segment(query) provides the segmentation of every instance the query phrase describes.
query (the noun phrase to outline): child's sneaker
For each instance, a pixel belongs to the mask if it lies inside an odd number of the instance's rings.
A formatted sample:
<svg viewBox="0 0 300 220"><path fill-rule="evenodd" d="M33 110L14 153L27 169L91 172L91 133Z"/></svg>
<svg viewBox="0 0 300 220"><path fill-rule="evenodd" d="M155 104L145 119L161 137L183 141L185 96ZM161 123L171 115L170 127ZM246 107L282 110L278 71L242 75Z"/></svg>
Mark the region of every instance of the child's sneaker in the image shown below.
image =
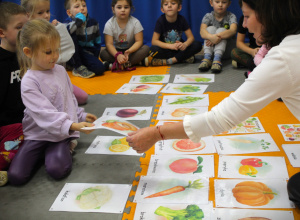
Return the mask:
<svg viewBox="0 0 300 220"><path fill-rule="evenodd" d="M241 65L241 64L234 60L232 60L232 66L235 68L245 68L245 66Z"/></svg>
<svg viewBox="0 0 300 220"><path fill-rule="evenodd" d="M0 186L3 186L8 182L7 171L0 171Z"/></svg>
<svg viewBox="0 0 300 220"><path fill-rule="evenodd" d="M167 63L166 59L154 59L156 58L152 59L151 64L153 66L166 66L167 64Z"/></svg>
<svg viewBox="0 0 300 220"><path fill-rule="evenodd" d="M212 62L211 60L207 59L203 59L200 64L198 68L200 72L201 71L202 72L207 71L211 68Z"/></svg>
<svg viewBox="0 0 300 220"><path fill-rule="evenodd" d="M222 69L222 63L219 61L213 61L212 65L211 70L213 73L220 73Z"/></svg>
<svg viewBox="0 0 300 220"><path fill-rule="evenodd" d="M108 71L109 70L109 66L110 66L109 62L105 61L103 61L103 64L105 68L105 71Z"/></svg>
<svg viewBox="0 0 300 220"><path fill-rule="evenodd" d="M192 56L190 57L183 62L187 63L191 64L195 62L195 56Z"/></svg>
<svg viewBox="0 0 300 220"><path fill-rule="evenodd" d="M149 65L149 58L147 57L145 57L140 63L141 66L145 66L148 67Z"/></svg>
<svg viewBox="0 0 300 220"><path fill-rule="evenodd" d="M90 71L83 65L79 66L81 67L75 68L73 69L72 73L75 77L76 76L84 78L90 78L96 75L94 74L96 73L94 73Z"/></svg>

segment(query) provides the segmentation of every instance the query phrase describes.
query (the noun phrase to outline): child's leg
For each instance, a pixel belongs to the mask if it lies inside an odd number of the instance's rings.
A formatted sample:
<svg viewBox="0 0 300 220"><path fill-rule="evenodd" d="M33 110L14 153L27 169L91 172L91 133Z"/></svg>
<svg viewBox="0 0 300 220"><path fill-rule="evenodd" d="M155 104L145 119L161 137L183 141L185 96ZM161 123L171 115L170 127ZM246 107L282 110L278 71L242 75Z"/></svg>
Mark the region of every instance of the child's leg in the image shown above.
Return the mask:
<svg viewBox="0 0 300 220"><path fill-rule="evenodd" d="M76 34L72 34L71 37L73 41L75 48L75 52L71 58L68 62L68 64L72 66L72 67L76 69L83 65L82 61L81 60L81 55L79 54L83 53L83 51L82 47L79 46L79 42L78 42Z"/></svg>
<svg viewBox="0 0 300 220"><path fill-rule="evenodd" d="M129 60L132 66L133 66L139 63L148 56L150 48L146 45L144 45L135 52L129 55Z"/></svg>
<svg viewBox="0 0 300 220"><path fill-rule="evenodd" d="M213 55L214 47L210 46L207 46L206 43L207 39L206 41L205 39L203 48L204 50L204 58L207 59L211 59L212 55ZM209 26L208 28L207 26L207 31L211 34L216 34L217 28L213 26Z"/></svg>
<svg viewBox="0 0 300 220"><path fill-rule="evenodd" d="M106 68L103 63L99 60L99 58L95 56L88 51L84 50L82 55L81 58L82 61L84 66L85 66L89 69L88 70L94 73L98 76L103 75L103 74L106 69Z"/></svg>
<svg viewBox="0 0 300 220"><path fill-rule="evenodd" d="M86 103L88 98L88 94L85 91L78 87L73 84L73 92L76 98L79 105L87 104Z"/></svg>
<svg viewBox="0 0 300 220"><path fill-rule="evenodd" d="M59 142L48 142L48 145L45 152L45 165L47 173L53 178L57 180L65 177L71 172L72 166L72 156L70 153L70 143L71 139L67 139Z"/></svg>
<svg viewBox="0 0 300 220"><path fill-rule="evenodd" d="M221 62L222 57L225 51L227 43L227 40L221 40L219 43L214 46L214 60L217 60ZM220 28L218 29L217 29L216 33L218 33L222 32L226 30L225 28Z"/></svg>
<svg viewBox="0 0 300 220"><path fill-rule="evenodd" d="M22 146L16 155L10 166L9 170L8 171L8 178L9 182L13 185L22 185L28 182L31 176L33 171L38 163L40 159L44 157L44 153L45 147L48 143L49 142L43 141L25 140Z"/></svg>
<svg viewBox="0 0 300 220"><path fill-rule="evenodd" d="M114 55L113 57L110 53L109 53L107 49L103 49L100 53L100 57L102 61L106 61L110 63L114 63L115 61Z"/></svg>
<svg viewBox="0 0 300 220"><path fill-rule="evenodd" d="M157 46L151 46L150 49L150 55L148 56L149 64L149 65L156 66L163 66L167 65L167 59L173 58L178 52L179 51L164 49Z"/></svg>
<svg viewBox="0 0 300 220"><path fill-rule="evenodd" d="M190 46L186 48L187 49L183 51L179 51L175 56L175 57L177 60L177 62L182 62L199 52L201 51L202 47L202 46L201 42L195 41L190 45Z"/></svg>
<svg viewBox="0 0 300 220"><path fill-rule="evenodd" d="M244 66L242 67L247 67L248 60L251 59L253 60L253 57L247 53L242 50L238 48L234 48L231 53L231 58L232 60L237 62L238 65L235 67Z"/></svg>

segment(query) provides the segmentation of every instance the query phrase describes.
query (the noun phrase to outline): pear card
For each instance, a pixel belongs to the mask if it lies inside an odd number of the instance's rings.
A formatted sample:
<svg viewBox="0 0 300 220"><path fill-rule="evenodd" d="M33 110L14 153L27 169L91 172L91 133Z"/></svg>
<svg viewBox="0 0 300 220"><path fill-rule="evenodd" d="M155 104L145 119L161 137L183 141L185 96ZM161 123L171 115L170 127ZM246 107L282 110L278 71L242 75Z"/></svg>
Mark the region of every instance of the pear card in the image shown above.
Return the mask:
<svg viewBox="0 0 300 220"><path fill-rule="evenodd" d="M194 106L188 107L189 106L183 107L164 106L163 106L159 108L159 111L156 119L159 120L183 120L184 116L187 115L195 115L203 113L208 111L208 107L192 107Z"/></svg>
<svg viewBox="0 0 300 220"><path fill-rule="evenodd" d="M125 93L142 94L157 94L158 92L162 87L162 85L146 84L124 84L120 89L115 92L118 93Z"/></svg>
<svg viewBox="0 0 300 220"><path fill-rule="evenodd" d="M215 75L213 74L177 74L179 75L175 75L174 82L172 83L213 83L215 80Z"/></svg>
<svg viewBox="0 0 300 220"><path fill-rule="evenodd" d="M129 83L133 84L134 83L168 83L169 81L170 75L133 75Z"/></svg>
<svg viewBox="0 0 300 220"><path fill-rule="evenodd" d="M290 162L293 167L300 167L300 144L283 144L282 146Z"/></svg>
<svg viewBox="0 0 300 220"><path fill-rule="evenodd" d="M168 83L161 91L161 93L179 94L203 94L207 88L209 86L207 85L189 84L176 84Z"/></svg>
<svg viewBox="0 0 300 220"><path fill-rule="evenodd" d="M149 120L151 116L152 110L153 107L125 107L119 108L121 107L117 108L106 108L102 116L103 117L110 117L123 118L127 120Z"/></svg>
<svg viewBox="0 0 300 220"><path fill-rule="evenodd" d="M178 107L193 106L209 106L209 95L207 94L204 94L200 95L166 95L163 97L162 106L174 106Z"/></svg>

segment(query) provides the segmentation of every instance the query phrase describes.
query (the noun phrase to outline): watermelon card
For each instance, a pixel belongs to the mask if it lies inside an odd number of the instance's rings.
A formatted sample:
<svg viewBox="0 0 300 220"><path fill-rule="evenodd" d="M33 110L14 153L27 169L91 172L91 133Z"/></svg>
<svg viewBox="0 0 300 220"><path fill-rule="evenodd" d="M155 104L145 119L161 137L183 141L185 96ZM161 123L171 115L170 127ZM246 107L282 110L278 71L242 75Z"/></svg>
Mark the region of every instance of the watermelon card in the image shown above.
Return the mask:
<svg viewBox="0 0 300 220"><path fill-rule="evenodd" d="M300 141L300 124L279 124L278 126L283 136L285 141Z"/></svg>
<svg viewBox="0 0 300 220"><path fill-rule="evenodd" d="M209 95L207 94L204 94L200 95L166 95L163 97L162 106L174 106L178 107L193 106L209 106Z"/></svg>

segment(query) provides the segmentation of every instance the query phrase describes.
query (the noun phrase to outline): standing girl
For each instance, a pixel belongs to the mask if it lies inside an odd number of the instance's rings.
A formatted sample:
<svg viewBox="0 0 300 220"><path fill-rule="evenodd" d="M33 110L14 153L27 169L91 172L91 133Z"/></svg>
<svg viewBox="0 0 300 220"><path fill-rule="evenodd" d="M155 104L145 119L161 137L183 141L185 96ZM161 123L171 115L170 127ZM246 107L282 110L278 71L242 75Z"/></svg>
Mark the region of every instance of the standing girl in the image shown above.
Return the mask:
<svg viewBox="0 0 300 220"><path fill-rule="evenodd" d="M59 33L60 37L60 50L59 57L57 63L60 64L65 65L66 62L70 60L73 55L75 51L75 47L74 46L73 41L65 25L59 22L55 19L52 22L56 29ZM50 19L50 0L21 0L21 6L23 6L26 10L29 16L29 20L36 19L44 19L48 21L49 23ZM77 100L80 105L86 103L88 98L88 94L77 86L73 85L73 88L74 94Z"/></svg>
<svg viewBox="0 0 300 220"><path fill-rule="evenodd" d="M59 58L60 38L59 34L53 25L43 19L35 19L26 23L18 35L17 44L17 51L22 79L21 86L22 99L25 107L23 122L24 142L23 146L16 155L12 163L8 172L8 178L11 184L16 185L21 185L26 183L30 178L40 159L45 157L45 164L47 172L53 179L60 179L66 176L70 173L72 166L72 157L69 151L71 142L79 137L79 131L86 133L91 133L81 128L93 126L90 122L96 121L96 116L85 112L83 108L79 108L75 97L72 91L72 85L67 73L63 67L55 64Z"/></svg>
<svg viewBox="0 0 300 220"><path fill-rule="evenodd" d="M143 28L139 20L129 14L134 8L131 0L112 0L112 9L114 16L107 21L104 28L105 39L106 49L101 52L100 56L103 61L107 61L110 63L114 63L115 60L122 65L126 63L130 66L133 66L140 63L144 58L148 56L149 51L149 47L147 45L143 45Z"/></svg>

